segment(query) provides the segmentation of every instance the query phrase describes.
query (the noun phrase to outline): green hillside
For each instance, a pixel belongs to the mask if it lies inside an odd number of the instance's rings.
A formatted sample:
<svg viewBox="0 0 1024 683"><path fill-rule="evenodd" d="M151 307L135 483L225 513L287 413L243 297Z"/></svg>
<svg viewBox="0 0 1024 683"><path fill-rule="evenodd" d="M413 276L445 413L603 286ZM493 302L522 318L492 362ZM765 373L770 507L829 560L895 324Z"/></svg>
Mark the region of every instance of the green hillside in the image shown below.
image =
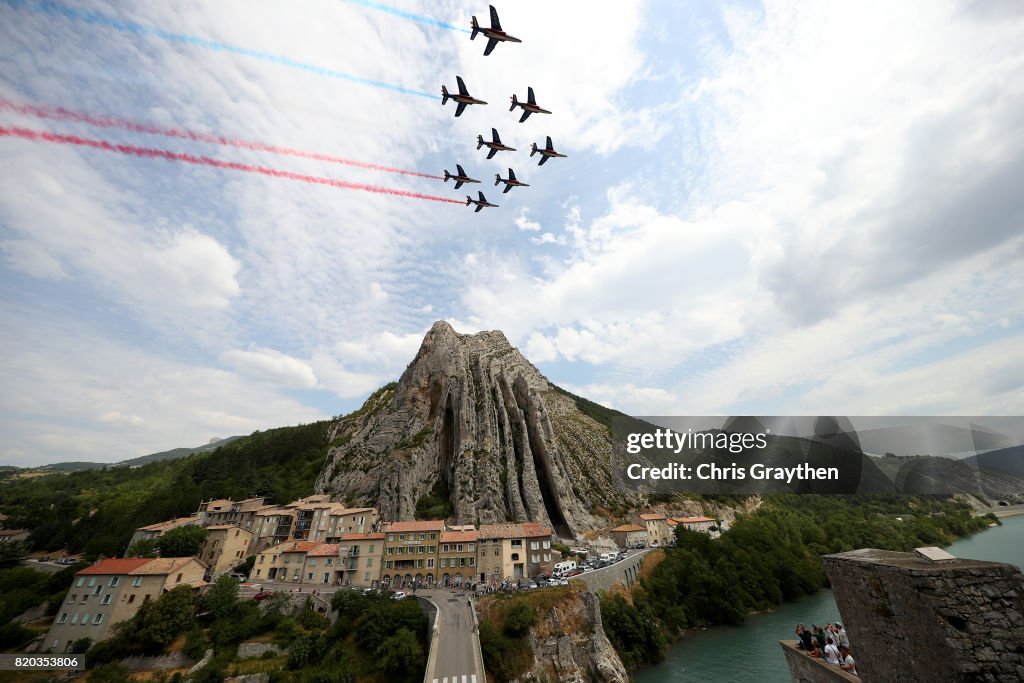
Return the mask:
<svg viewBox="0 0 1024 683"><path fill-rule="evenodd" d="M154 461L137 467L121 467L75 471L62 476L13 477L0 481L0 514L7 516L6 527L31 529L30 545L35 550L82 552L88 557L122 555L135 528L195 512L201 501L209 498L264 496L270 502L286 502L310 493L327 454L329 420L310 424L259 431L215 447L212 451L175 459Z"/></svg>

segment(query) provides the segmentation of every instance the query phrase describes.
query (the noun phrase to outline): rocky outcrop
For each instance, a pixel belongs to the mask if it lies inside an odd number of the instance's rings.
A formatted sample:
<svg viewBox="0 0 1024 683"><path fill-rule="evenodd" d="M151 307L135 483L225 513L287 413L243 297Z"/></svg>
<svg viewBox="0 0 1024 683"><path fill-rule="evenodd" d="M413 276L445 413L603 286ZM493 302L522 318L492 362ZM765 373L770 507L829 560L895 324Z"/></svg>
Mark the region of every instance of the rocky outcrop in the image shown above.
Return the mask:
<svg viewBox="0 0 1024 683"><path fill-rule="evenodd" d="M552 385L498 330L469 335L458 334L445 322L436 322L427 334L416 356L397 383L373 395L361 410L338 422L332 433L333 447L316 484L317 492L332 494L344 502L377 506L383 519L408 520L414 517L416 502L439 481L447 485L456 523L490 523L533 520L547 524L563 539L602 525L600 512L631 505L635 502L614 488L610 472L611 436L608 428L580 409L575 398Z"/></svg>
<svg viewBox="0 0 1024 683"><path fill-rule="evenodd" d="M590 681L609 683L626 683L629 679L623 663L604 632L598 596L590 592L580 592L550 609L546 615L540 615L529 637L534 657L533 667L519 680L553 680L572 683L586 683Z"/></svg>

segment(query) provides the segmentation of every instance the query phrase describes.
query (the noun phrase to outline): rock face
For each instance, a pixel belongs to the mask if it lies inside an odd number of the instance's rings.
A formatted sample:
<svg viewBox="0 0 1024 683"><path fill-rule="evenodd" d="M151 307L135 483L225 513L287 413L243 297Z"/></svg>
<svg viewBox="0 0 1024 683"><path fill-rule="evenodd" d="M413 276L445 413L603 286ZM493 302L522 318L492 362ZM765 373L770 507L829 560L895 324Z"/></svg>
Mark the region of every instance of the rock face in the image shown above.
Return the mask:
<svg viewBox="0 0 1024 683"><path fill-rule="evenodd" d="M332 431L333 448L317 481L317 492L333 494L348 503L378 506L382 519L405 520L413 519L417 501L439 481L447 485L456 520L460 524L534 520L546 523L563 539L602 524L597 515L634 502L614 488L610 474L611 437L608 428L578 408L576 399L551 384L498 330L462 336L444 322L436 322L426 336L418 352L398 383L374 394L363 408L340 422Z"/></svg>
<svg viewBox="0 0 1024 683"><path fill-rule="evenodd" d="M598 596L591 592L580 592L570 600L551 608L547 614L540 616L529 637L534 655L533 667L520 680L544 681L549 680L574 683L587 683L591 681L606 683L627 683L629 679L623 663L604 633Z"/></svg>

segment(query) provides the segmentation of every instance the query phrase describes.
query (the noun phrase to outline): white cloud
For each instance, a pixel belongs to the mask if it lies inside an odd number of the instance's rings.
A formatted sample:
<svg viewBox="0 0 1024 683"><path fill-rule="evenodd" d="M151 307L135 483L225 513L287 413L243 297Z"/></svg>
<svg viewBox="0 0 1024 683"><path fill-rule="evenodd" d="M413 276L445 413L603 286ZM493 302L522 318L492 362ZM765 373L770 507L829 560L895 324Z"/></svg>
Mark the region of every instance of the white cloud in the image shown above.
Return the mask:
<svg viewBox="0 0 1024 683"><path fill-rule="evenodd" d="M267 381L291 388L311 388L317 385L317 378L310 366L306 363L271 349L257 348L252 350L230 350L221 354L221 361L246 376Z"/></svg>

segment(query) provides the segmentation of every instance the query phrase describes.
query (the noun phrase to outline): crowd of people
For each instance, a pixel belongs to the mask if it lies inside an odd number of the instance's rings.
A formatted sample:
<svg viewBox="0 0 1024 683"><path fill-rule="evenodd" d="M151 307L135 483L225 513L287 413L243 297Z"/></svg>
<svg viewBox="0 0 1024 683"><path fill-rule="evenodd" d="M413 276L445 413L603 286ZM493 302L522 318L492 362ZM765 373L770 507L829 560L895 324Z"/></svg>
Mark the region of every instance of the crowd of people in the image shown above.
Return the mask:
<svg viewBox="0 0 1024 683"><path fill-rule="evenodd" d="M841 623L837 622L824 626L814 625L809 629L802 624L798 624L795 631L798 639L798 648L805 651L809 656L821 658L828 663L839 667L851 674L857 675L856 664L851 652L849 640L845 629Z"/></svg>

